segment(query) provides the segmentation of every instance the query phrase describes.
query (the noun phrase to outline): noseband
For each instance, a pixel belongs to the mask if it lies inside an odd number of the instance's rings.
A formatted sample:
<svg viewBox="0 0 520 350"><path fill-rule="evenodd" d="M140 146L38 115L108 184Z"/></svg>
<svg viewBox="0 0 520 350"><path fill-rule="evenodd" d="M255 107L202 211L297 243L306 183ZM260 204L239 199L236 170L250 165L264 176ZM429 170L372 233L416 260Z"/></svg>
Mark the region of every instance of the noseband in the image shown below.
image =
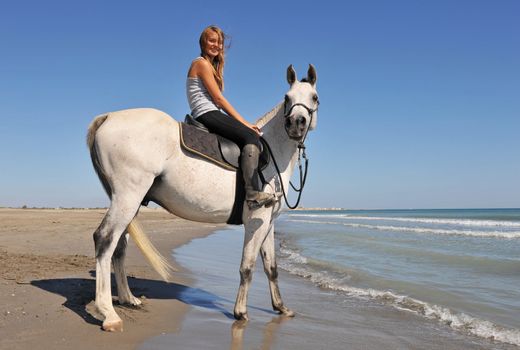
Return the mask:
<svg viewBox="0 0 520 350"><path fill-rule="evenodd" d="M304 107L307 111L310 117L311 116L312 118L313 113L317 111L318 109L319 104L319 100L317 100L316 103L317 103L317 107L314 109L309 108L309 107L302 103L296 103L291 106L288 112L285 112L287 108L287 101L284 102L284 118L290 117L289 116L292 111L294 107L299 106Z"/></svg>

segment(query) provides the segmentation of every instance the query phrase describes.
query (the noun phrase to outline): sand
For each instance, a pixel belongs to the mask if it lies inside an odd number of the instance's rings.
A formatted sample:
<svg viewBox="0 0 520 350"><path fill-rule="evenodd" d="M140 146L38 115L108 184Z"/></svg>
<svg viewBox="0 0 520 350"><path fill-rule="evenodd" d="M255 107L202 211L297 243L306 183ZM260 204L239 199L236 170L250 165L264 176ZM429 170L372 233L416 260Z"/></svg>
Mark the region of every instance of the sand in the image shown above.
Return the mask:
<svg viewBox="0 0 520 350"><path fill-rule="evenodd" d="M182 268L172 261L172 265L180 270L171 283L162 282L159 277L147 263L133 243L129 243L126 263L130 286L135 295L142 298L143 306L137 309L119 306L115 308L124 321L124 333L107 333L102 331L93 304L95 292L95 264L92 234L100 222L106 210L102 209L0 209L0 349L132 349L150 337L176 332L180 327L183 317L190 306L176 298L191 282L189 274L182 273ZM143 227L162 254L170 259L172 249L188 242L193 238L204 237L220 226L194 223L180 219L160 209L143 208L138 217Z"/></svg>

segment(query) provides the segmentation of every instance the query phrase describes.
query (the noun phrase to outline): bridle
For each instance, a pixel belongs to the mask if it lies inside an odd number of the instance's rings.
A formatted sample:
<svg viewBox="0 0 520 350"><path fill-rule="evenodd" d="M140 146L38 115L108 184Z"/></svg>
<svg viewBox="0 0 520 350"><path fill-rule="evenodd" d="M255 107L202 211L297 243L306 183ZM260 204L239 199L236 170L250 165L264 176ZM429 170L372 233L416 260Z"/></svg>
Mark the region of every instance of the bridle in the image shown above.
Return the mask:
<svg viewBox="0 0 520 350"><path fill-rule="evenodd" d="M286 120L290 115L295 106L300 106L307 110L310 120L302 138L298 143L298 162L300 185L297 189L290 180L289 182L294 191L298 193L298 197L296 203L291 206L288 201L287 194L285 190L278 165L271 149L269 145L265 139L260 138L267 147L276 169L284 198L286 204L289 209L294 209L298 207L306 181L308 169L308 163L309 161L306 155L305 148L306 148L304 143L308 133L309 129L312 124L313 117L320 104L319 99L316 99L316 108L312 109L302 103L296 103L291 106L287 112L287 100L284 101L284 119ZM305 161L305 169L303 172L301 158L303 157Z"/></svg>
<svg viewBox="0 0 520 350"><path fill-rule="evenodd" d="M305 134L301 141L299 141L299 148L301 147L305 148L304 143L305 139L306 139L309 128L312 124L312 121L314 113L317 112L320 103L318 98L316 101L316 108L314 109L309 108L309 107L302 103L296 103L291 106L287 112L286 111L287 104L287 100L284 101L284 119L286 119L291 116L290 115L294 107L300 106L307 110L310 119L308 127L306 129Z"/></svg>

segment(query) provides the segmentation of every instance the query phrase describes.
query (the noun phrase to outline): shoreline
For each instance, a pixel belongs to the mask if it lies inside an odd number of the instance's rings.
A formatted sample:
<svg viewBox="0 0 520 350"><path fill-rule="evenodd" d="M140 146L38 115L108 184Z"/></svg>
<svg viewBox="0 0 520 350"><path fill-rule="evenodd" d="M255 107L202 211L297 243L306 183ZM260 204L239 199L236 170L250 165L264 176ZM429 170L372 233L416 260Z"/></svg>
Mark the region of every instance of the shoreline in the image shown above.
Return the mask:
<svg viewBox="0 0 520 350"><path fill-rule="evenodd" d="M106 333L101 330L101 322L95 318L93 302L95 295L95 264L92 234L101 221L107 209L13 209L1 208L0 213L0 300L0 349L52 348L57 349L124 349L135 348L146 339L165 333L174 333L179 329L189 306L178 298L179 293L193 283L192 279L172 257L172 250L188 243L193 239L205 237L226 225L219 225L195 223L178 218L161 209L141 208L138 219L156 247L180 273L174 274L170 283L163 283L130 239L128 244L126 264L130 287L137 297L143 296L143 307L136 309L115 305L117 311L124 323L124 333Z"/></svg>
<svg viewBox="0 0 520 350"><path fill-rule="evenodd" d="M238 228L219 229L207 238L193 240L188 244L175 250L173 254L176 260L187 269L188 276L194 279L193 285L178 296L191 306L183 321L179 331L150 338L139 346L138 350L153 350L177 348L186 349L271 349L365 349L426 349L430 350L461 349L517 349L516 346L481 338L462 331L455 330L447 325L411 312L394 308L390 305L369 299L353 297L318 284L310 278L302 278L283 269L279 270L280 289L286 305L297 313L293 319L272 311L268 285L261 261L257 262L249 292L248 304L249 322L236 321L232 315L239 279L238 267L240 263L243 239Z"/></svg>

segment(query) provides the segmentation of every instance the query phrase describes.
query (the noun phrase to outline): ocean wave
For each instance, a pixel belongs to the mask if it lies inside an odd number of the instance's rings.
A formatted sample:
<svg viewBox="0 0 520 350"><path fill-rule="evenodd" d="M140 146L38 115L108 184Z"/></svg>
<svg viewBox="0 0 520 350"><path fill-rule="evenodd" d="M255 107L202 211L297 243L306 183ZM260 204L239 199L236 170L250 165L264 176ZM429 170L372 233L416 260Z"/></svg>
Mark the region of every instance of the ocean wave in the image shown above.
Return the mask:
<svg viewBox="0 0 520 350"><path fill-rule="evenodd" d="M306 264L308 261L308 259L300 254L296 251L285 248L282 245L280 248L280 252L285 255L286 255L287 259L293 262L301 264Z"/></svg>
<svg viewBox="0 0 520 350"><path fill-rule="evenodd" d="M520 346L520 330L503 327L488 321L471 316L461 312L456 312L448 308L426 302L403 295L396 294L390 291L384 291L368 288L358 288L347 285L344 278L340 279L329 274L325 271L315 271L311 268L305 265L309 261L306 257L295 251L286 247L282 246L279 251L285 256L280 262L279 266L290 273L307 279L320 287L340 292L350 296L363 299L374 300L380 303L394 307L401 310L414 313L429 319L434 319L456 330L466 332L482 338Z"/></svg>
<svg viewBox="0 0 520 350"><path fill-rule="evenodd" d="M320 215L316 214L289 214L286 216L293 217L326 218L338 218L352 220L394 221L401 222L433 224L441 224L465 226L478 227L497 227L520 228L520 222L512 221L485 220L471 219L459 219L437 218L417 218L395 217L358 216L354 216L347 214L324 214Z"/></svg>
<svg viewBox="0 0 520 350"><path fill-rule="evenodd" d="M422 233L432 234L453 235L458 235L478 237L485 237L500 238L515 239L520 238L520 231L484 231L468 230L446 229L401 226L379 225L374 225L354 223L349 223L330 221L302 220L286 220L290 222L295 222L317 224L342 225L349 227L363 228L375 230L403 232Z"/></svg>

